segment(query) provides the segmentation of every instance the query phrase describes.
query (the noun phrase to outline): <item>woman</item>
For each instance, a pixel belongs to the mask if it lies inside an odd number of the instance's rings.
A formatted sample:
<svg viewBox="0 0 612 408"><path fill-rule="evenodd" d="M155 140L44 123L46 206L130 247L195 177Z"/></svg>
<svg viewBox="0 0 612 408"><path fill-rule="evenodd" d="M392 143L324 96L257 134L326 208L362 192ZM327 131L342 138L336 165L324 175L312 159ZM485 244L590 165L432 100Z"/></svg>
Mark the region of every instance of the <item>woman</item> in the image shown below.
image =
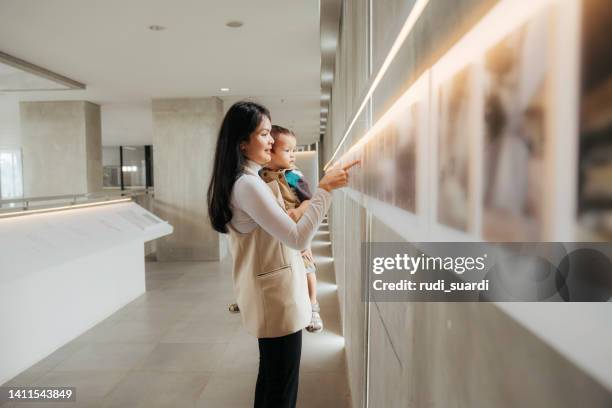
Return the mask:
<svg viewBox="0 0 612 408"><path fill-rule="evenodd" d="M260 362L255 394L255 407L296 407L302 339L300 331L310 323L311 307L299 251L308 246L328 210L331 199L331 190L345 186L348 180L347 169L334 168L323 177L304 216L296 224L285 212L279 191L274 191L259 177L258 172L271 158L270 153L272 145L270 114L266 108L253 102L238 102L229 109L222 123L217 143L212 177L208 192L209 217L216 231L229 234L233 263L234 292L240 309L243 323L248 331L259 339Z"/></svg>

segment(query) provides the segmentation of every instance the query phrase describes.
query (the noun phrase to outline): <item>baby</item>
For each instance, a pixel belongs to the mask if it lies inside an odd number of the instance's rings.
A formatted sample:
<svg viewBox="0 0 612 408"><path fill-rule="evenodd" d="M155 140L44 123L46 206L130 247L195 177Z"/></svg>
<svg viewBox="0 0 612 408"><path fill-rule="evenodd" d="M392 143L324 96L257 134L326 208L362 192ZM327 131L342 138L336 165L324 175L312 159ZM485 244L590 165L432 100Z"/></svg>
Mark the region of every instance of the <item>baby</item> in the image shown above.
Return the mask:
<svg viewBox="0 0 612 408"><path fill-rule="evenodd" d="M295 159L296 137L291 130L275 125L271 128L271 136L275 139L271 153L271 161L259 172L262 179L268 183L275 181L278 183L287 212L292 219L297 222L305 212L312 195L308 184L301 172L295 168ZM315 333L320 332L323 328L323 323L320 314L320 308L317 300L315 266L311 250L308 249L302 252L302 257L305 267L310 300L312 305L312 314L311 323L306 327L307 331Z"/></svg>

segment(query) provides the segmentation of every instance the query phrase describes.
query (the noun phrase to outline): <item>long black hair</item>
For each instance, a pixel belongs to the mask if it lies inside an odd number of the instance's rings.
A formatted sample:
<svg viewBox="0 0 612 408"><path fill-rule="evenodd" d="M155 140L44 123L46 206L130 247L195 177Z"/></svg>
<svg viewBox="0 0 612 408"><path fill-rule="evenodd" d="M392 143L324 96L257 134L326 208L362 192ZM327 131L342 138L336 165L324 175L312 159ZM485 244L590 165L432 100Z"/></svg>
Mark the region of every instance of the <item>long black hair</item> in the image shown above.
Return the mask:
<svg viewBox="0 0 612 408"><path fill-rule="evenodd" d="M224 118L218 136L211 179L208 189L207 198L209 218L214 229L221 233L227 233L227 223L232 219L232 212L230 206L230 198L235 181L240 174L246 159L240 149L240 143L249 141L249 137L258 127L264 116L271 120L270 112L262 105L248 101L240 101L231 106Z"/></svg>

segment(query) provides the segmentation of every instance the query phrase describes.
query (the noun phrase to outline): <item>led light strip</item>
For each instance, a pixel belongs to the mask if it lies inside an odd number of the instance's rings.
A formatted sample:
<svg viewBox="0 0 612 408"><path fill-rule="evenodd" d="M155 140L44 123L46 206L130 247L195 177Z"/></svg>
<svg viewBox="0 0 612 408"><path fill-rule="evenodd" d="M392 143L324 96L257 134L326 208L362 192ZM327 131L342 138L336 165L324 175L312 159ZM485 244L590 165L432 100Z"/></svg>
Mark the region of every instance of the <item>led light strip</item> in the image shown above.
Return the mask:
<svg viewBox="0 0 612 408"><path fill-rule="evenodd" d="M92 203L78 204L66 206L49 208L43 209L32 210L28 210L17 212L11 212L3 214L0 214L0 219L5 218L21 216L32 214L53 212L66 210L69 209L73 209L106 205L118 203L123 202L128 202L132 201L131 197L126 199L122 199L114 200Z"/></svg>
<svg viewBox="0 0 612 408"><path fill-rule="evenodd" d="M332 163L353 127L361 113L382 79L393 60L396 56L400 48L422 13L429 2L429 0L417 0L389 52L376 76L362 102L359 108L355 114L345 133L334 152L327 164L323 167L325 171Z"/></svg>

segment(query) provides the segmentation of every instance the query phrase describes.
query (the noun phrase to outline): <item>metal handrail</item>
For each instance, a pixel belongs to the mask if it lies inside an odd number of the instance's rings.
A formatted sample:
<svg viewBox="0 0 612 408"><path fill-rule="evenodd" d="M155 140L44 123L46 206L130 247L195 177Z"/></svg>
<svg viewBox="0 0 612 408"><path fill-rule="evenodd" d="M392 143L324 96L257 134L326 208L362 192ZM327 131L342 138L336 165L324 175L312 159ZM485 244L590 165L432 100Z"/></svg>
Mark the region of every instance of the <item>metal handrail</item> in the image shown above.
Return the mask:
<svg viewBox="0 0 612 408"><path fill-rule="evenodd" d="M154 188L146 188L135 190L119 190L116 192L103 191L78 194L51 196L27 197L0 200L0 213L4 214L12 212L20 212L35 208L41 208L51 209L55 207L62 207L68 205L72 205L108 201L118 197L129 197L131 198L148 195L154 197ZM34 206L30 203L37 203L49 201L57 201L61 201L48 205ZM3 204L13 204L15 203L22 203L18 206L2 208Z"/></svg>
<svg viewBox="0 0 612 408"><path fill-rule="evenodd" d="M8 199L4 199L0 200L0 205L20 202L41 201L46 201L66 199L72 198L74 201L77 197L86 196L88 194L70 194L68 195L49 196L39 197L23 197Z"/></svg>

